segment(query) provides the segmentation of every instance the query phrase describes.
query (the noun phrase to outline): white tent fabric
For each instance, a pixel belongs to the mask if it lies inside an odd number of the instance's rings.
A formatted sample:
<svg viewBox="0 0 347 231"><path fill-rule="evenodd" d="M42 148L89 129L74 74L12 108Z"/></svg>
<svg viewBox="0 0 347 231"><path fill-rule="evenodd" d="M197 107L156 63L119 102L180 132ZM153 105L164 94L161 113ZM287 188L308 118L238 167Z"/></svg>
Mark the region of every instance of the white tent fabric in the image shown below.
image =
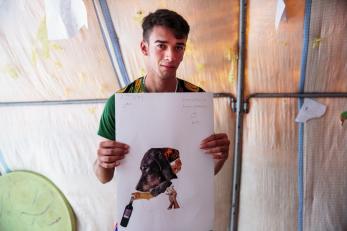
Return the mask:
<svg viewBox="0 0 347 231"><path fill-rule="evenodd" d="M113 181L103 185L96 179L92 167L95 158L99 138L96 133L103 107L103 103L88 103L84 101L68 104L61 102L47 104L41 101L77 100L82 99L105 99L120 88L118 78L107 49L102 32L98 19L101 15L100 7L93 7L99 1L85 0L88 19L88 29L83 27L77 35L67 40L48 41L45 19L44 1L7 0L0 2L0 95L0 102L36 101L37 105L0 104L0 149L11 170L30 170L48 177L67 197L76 215L78 230L89 231L113 230L115 210L115 185ZM189 20L192 29L184 63L181 67L179 77L198 84L208 91L221 92L233 92L237 73L236 69L237 59L236 55L238 3L226 1L216 4L212 1L205 1L203 6L196 1L187 1L189 8L179 2L164 2L154 1L150 4L139 1L108 1L110 11L120 42L121 49L130 78L134 79L143 75L144 67L139 47L141 35L140 18L134 18L139 10L145 14L160 7L168 7L179 12ZM215 230L225 230L229 222L232 158L229 158L224 169L216 178L215 184L217 217L215 223ZM228 132L232 141L234 119L227 99L215 99L215 132ZM209 13L216 19L208 24L206 20L200 22ZM211 28L215 30L213 34L208 32ZM193 6L200 6L197 11ZM214 36L218 33L218 39ZM223 20L222 24L217 22Z"/></svg>
<svg viewBox="0 0 347 231"><path fill-rule="evenodd" d="M95 151L97 147L98 138L96 132L98 125L98 119L102 111L103 104L92 104L88 105L55 105L0 107L0 125L1 129L0 138L0 144L1 150L8 165L13 170L30 170L41 174L49 178L64 194L72 206L77 218L78 226L78 230L94 231L95 230L112 230L112 221L114 216L115 192L114 183L112 182L106 185L102 185L96 178L92 169L92 164L95 159Z"/></svg>
<svg viewBox="0 0 347 231"><path fill-rule="evenodd" d="M48 41L43 1L27 1L19 0L9 1L2 1L0 12L0 71L1 75L0 82L1 89L0 94L1 101L61 100L68 99L106 98L119 87L116 80L117 77L112 67L102 36L94 9L91 1L85 1L88 12L89 29L83 28L78 35L68 40Z"/></svg>
<svg viewBox="0 0 347 231"><path fill-rule="evenodd" d="M53 181L67 197L76 215L79 230L87 231L112 230L113 226L116 191L114 182L103 185L96 178L92 168L98 143L97 128L103 107L103 103L59 103L31 105L4 104L3 102L93 99L106 99L120 87L116 61L110 56L102 32L107 33L106 28L98 20L102 15L98 0L84 0L88 19L88 29L83 27L77 35L67 40L49 41L47 36L44 1L0 0L0 150L11 170L30 170L43 174ZM298 112L298 99L277 99L250 99L249 114L244 115L241 191L240 198L239 230L296 230L298 226L299 197L303 196L303 230L346 230L346 161L346 124L342 127L339 121L340 112L347 111L347 99L316 99L328 107L324 117L308 121L304 126L303 142L304 146L303 176L298 173L298 146L299 138L298 125L294 120ZM199 85L209 92L227 92L235 95L238 55L239 2L234 0L185 0L157 0L143 1L139 0L117 1L107 0L114 27L117 33L126 69L132 81L145 73L143 60L138 45L141 39L140 23L144 15L159 8L168 8L178 12L190 21L191 31L184 60L177 76ZM247 5L245 96L259 92L297 92L299 87L302 56L305 1L285 0L286 19L282 20L277 30L274 25L277 0L250 0ZM347 54L347 2L343 0L312 0L311 17L305 87L306 92L346 92ZM232 157L235 125L235 118L226 99L215 99L215 132L228 132L231 142L230 157L222 171L215 178L215 231L226 231L230 218L232 171ZM304 184L304 194L299 196L298 180L301 176Z"/></svg>

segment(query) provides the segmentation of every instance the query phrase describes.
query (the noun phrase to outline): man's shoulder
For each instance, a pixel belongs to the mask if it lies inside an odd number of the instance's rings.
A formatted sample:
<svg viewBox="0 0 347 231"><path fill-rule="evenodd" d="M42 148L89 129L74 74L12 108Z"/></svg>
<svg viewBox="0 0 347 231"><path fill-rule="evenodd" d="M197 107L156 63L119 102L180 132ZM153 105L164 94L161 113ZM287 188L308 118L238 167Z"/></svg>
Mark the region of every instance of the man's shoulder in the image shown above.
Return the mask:
<svg viewBox="0 0 347 231"><path fill-rule="evenodd" d="M144 92L143 81L143 77L141 77L135 80L131 83L129 84L125 87L118 90L117 93L137 93Z"/></svg>
<svg viewBox="0 0 347 231"><path fill-rule="evenodd" d="M180 92L205 92L202 88L196 85L185 80L181 79L178 78L179 84L177 91Z"/></svg>

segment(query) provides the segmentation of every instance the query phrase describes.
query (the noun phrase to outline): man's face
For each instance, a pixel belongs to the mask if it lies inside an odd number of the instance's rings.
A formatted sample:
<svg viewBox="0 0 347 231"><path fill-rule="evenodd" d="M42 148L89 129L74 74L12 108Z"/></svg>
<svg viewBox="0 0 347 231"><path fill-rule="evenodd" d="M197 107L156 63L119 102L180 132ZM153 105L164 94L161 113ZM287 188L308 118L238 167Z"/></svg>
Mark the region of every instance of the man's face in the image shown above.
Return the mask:
<svg viewBox="0 0 347 231"><path fill-rule="evenodd" d="M152 30L149 35L148 41L145 40L141 42L141 49L144 55L148 57L147 64L147 69L148 73L164 80L168 78L175 78L177 69L182 61L185 49L186 42L187 38L179 39L175 38L174 34L169 28L162 26L155 26Z"/></svg>

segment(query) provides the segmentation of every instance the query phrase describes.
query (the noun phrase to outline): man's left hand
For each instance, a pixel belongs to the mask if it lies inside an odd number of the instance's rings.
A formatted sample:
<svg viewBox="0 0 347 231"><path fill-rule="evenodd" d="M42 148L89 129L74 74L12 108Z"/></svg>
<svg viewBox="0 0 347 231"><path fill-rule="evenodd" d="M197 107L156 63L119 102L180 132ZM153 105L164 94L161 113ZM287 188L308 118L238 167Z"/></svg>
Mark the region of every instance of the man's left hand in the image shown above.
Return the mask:
<svg viewBox="0 0 347 231"><path fill-rule="evenodd" d="M200 147L202 149L208 154L212 155L213 159L226 161L225 160L228 158L230 141L226 133L220 133L218 134L214 134L206 138L201 142Z"/></svg>

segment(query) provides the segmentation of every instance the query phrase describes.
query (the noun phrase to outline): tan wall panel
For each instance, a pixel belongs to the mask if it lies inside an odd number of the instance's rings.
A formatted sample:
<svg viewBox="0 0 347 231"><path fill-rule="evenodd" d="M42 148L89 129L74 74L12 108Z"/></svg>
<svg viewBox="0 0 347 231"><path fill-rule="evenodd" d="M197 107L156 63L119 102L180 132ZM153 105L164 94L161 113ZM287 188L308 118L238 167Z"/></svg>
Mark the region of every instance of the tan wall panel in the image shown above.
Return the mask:
<svg viewBox="0 0 347 231"><path fill-rule="evenodd" d="M296 92L298 88L298 80L299 82L302 43L303 33L304 1L289 0L285 1L286 7L287 20L280 23L278 30L275 29L275 20L277 0L253 0L249 2L247 30L247 51L246 74L246 95L257 92Z"/></svg>
<svg viewBox="0 0 347 231"><path fill-rule="evenodd" d="M242 170L240 196L239 231L255 230L259 231L264 230L296 230L297 224L297 207L298 203L297 192L297 125L294 121L297 111L297 101L292 99L252 99L249 113L245 115L244 126L242 166Z"/></svg>
<svg viewBox="0 0 347 231"><path fill-rule="evenodd" d="M327 230L342 231L347 229L347 223L346 218L347 210L346 206L347 202L347 197L346 193L347 189L347 148L346 144L347 138L347 124L341 127L340 117L340 113L347 110L347 99L321 99L318 101L328 106L326 113L322 118L309 121L305 126L305 134L304 139L305 143L304 156L304 183L305 187L304 194L304 230L311 230L320 231Z"/></svg>
<svg viewBox="0 0 347 231"><path fill-rule="evenodd" d="M347 76L346 78L347 69L347 1L343 0L335 0L329 1L321 0L317 0L312 3L311 15L310 38L305 87L305 91L330 92L328 91L334 92L338 91L343 92L347 92Z"/></svg>
<svg viewBox="0 0 347 231"><path fill-rule="evenodd" d="M346 158L347 150L346 146L347 134L346 126L341 127L339 119L340 113L347 110L347 99L319 99L319 101L327 106L327 111L322 119L309 121L305 126L304 173L304 184L305 188L304 195L304 230L335 230L340 231L347 229L347 223L345 217L347 210L345 205L347 200L346 192L347 188L346 172L347 156ZM347 2L342 0L325 1L323 0L316 0L312 2L311 13L310 36L305 87L305 91L324 92L346 92L347 88L347 80L346 76L347 70Z"/></svg>

